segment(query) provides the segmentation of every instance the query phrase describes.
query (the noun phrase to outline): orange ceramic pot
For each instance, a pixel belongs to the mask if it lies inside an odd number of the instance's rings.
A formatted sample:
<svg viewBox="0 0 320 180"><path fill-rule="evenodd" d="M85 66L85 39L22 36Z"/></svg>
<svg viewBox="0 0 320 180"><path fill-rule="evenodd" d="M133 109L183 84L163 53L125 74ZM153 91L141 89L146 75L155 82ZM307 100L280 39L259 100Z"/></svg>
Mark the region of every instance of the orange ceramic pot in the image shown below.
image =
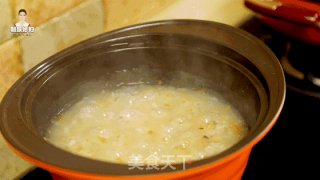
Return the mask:
<svg viewBox="0 0 320 180"><path fill-rule="evenodd" d="M54 179L162 179L240 179L245 168L252 147L261 140L272 127L280 113L285 99L285 83L283 71L276 57L265 45L253 36L239 29L214 22L191 20L170 20L147 23L133 26L106 33L82 42L60 52L37 65L18 80L5 96L0 106L0 128L3 136L13 150L19 155L37 166L52 172ZM151 84L160 81L169 85L176 72L187 72L201 77L209 81L205 84L185 81L176 82L175 86L182 87L202 87L214 90L219 93L238 110L249 126L249 132L246 137L229 149L215 156L196 161L171 165L176 169L169 168L162 170L146 170L146 166L142 166L143 170L137 169L129 169L128 165L105 162L90 159L73 154L56 147L44 140L44 136L54 116L67 104L71 104L83 97L83 93L77 90L84 84L90 82L94 90L96 82L107 82L110 75L119 70L142 67L157 70L158 74L147 79L141 79L141 73L122 80L125 83L137 81L147 81Z"/></svg>

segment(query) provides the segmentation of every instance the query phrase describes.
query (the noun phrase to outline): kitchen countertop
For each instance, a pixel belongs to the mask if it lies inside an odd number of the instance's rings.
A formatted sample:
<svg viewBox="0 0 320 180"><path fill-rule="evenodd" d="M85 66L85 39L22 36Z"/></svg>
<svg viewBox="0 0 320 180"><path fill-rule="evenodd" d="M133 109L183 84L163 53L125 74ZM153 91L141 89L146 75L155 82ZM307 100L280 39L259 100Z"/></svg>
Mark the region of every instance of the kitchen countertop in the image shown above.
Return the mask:
<svg viewBox="0 0 320 180"><path fill-rule="evenodd" d="M7 145L2 137L0 135L0 155L1 153L0 160L0 169L1 179L6 180L12 179L14 176L15 175L19 174L23 175L34 169L34 167L25 161L23 160L15 154L9 149L8 149Z"/></svg>

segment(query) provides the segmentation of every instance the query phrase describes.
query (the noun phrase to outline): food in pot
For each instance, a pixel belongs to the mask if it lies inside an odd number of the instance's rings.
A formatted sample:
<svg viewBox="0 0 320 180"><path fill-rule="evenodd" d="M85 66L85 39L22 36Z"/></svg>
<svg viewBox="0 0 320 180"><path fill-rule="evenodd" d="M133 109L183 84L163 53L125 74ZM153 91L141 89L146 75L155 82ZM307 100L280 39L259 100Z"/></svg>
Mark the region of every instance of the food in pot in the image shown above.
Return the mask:
<svg viewBox="0 0 320 180"><path fill-rule="evenodd" d="M187 160L196 160L201 159L218 154L234 145L244 137L248 131L248 127L236 110L222 99L210 93L205 89L194 89L180 88L162 85L148 85L123 86L112 90L104 90L86 97L79 101L53 119L52 125L47 132L46 139L55 145L70 152L90 158L116 163L127 164L134 158L140 158L141 163L146 164L152 159L156 163L165 163L169 156L172 162L177 163Z"/></svg>

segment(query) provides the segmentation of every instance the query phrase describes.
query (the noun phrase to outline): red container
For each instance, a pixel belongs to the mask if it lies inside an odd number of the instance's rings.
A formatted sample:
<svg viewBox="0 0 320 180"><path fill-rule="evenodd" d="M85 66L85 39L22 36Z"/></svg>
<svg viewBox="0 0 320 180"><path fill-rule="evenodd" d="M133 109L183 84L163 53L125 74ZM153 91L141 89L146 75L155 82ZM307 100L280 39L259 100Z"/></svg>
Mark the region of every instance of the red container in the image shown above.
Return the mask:
<svg viewBox="0 0 320 180"><path fill-rule="evenodd" d="M16 82L3 99L0 109L0 129L3 136L14 151L22 157L34 164L53 173L56 179L190 179L240 179L245 168L252 147L262 139L274 124L281 111L285 97L285 83L283 71L276 57L262 42L251 35L239 29L214 22L190 20L168 20L137 25L103 34L80 43L54 55L37 65ZM250 130L246 137L229 149L215 156L184 164L173 164L176 170L169 169L161 170L129 170L127 165L98 161L75 155L56 147L44 140L44 136L53 116L57 114L65 104L74 102L83 96L77 90L83 83L97 81L106 82L109 74L116 71L131 68L138 68L142 66L159 70L161 76L147 80L151 83L156 82L160 79L164 84L168 83L169 74L173 74L181 71L193 74L207 79L210 83L201 85L219 93L236 108L246 121ZM175 85L181 87L198 87L197 83L187 82L182 82ZM125 81L142 80L139 73Z"/></svg>
<svg viewBox="0 0 320 180"><path fill-rule="evenodd" d="M261 18L263 22L271 27L276 30L294 38L304 41L311 44L320 45L320 3L314 1L292 0L275 0L271 1L249 0L245 0L245 5L249 8L258 13L262 15Z"/></svg>

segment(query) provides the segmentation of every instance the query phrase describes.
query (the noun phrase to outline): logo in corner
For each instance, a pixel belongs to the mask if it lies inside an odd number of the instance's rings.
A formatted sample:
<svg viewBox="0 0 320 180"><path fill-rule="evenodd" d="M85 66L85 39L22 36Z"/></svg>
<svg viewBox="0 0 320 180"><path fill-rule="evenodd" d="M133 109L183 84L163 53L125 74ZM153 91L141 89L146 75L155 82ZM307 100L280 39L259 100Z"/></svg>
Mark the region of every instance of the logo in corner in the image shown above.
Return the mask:
<svg viewBox="0 0 320 180"><path fill-rule="evenodd" d="M10 30L11 33L17 33L22 34L29 35L35 31L35 28L31 26L30 25L26 20L27 15L27 11L24 9L20 9L18 12L18 14L19 22L15 23L15 26L11 27Z"/></svg>

